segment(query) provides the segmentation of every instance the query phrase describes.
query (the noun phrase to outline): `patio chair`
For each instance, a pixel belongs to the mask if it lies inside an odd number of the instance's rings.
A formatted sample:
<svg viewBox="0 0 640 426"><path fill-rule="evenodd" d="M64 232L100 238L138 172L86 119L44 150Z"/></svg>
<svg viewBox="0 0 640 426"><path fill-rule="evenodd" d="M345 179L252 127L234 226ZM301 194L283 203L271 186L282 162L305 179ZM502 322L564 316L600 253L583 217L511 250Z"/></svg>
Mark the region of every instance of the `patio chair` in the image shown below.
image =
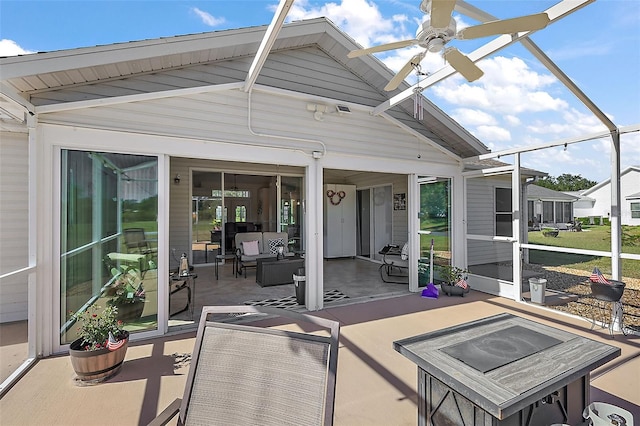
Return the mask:
<svg viewBox="0 0 640 426"><path fill-rule="evenodd" d="M128 253L151 254L157 253L157 249L151 247L150 243L146 238L145 232L143 228L129 228L123 230L124 238Z"/></svg>
<svg viewBox="0 0 640 426"><path fill-rule="evenodd" d="M396 245L387 245L378 252L383 255L383 262L379 269L382 281L388 283L408 284L408 243L405 243L401 249Z"/></svg>
<svg viewBox="0 0 640 426"><path fill-rule="evenodd" d="M203 308L183 398L174 400L149 426L165 425L178 413L178 425L197 424L218 425L331 425L333 421L337 364L339 325L336 321L276 308L252 306L211 306ZM308 328L324 329L321 334L260 327L244 320L259 314L274 315Z"/></svg>

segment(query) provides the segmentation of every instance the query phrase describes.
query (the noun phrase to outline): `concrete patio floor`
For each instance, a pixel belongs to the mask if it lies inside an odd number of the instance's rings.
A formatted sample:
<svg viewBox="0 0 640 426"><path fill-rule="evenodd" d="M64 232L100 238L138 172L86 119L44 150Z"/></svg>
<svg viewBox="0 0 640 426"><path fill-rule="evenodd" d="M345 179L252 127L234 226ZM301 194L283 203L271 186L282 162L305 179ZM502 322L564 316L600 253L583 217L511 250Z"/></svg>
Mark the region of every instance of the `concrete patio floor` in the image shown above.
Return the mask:
<svg viewBox="0 0 640 426"><path fill-rule="evenodd" d="M505 312L514 314L619 347L622 352L621 356L592 372L590 400L605 402L619 406L633 413L636 421L640 421L640 341L638 337L618 334L612 339L606 328L590 330L591 324L585 320L542 308L472 291L463 298L442 296L437 300L421 298L418 293L328 308L313 314L339 320L341 329L335 410L335 425L417 425L416 366L392 348L393 341L454 325ZM189 366L189 358L194 342L195 332L189 332L156 339L135 342L129 347L124 365L117 376L102 384L91 386L78 386L73 379L74 374L68 356L58 356L40 360L0 401L0 425L144 425L152 419L175 398L182 396Z"/></svg>

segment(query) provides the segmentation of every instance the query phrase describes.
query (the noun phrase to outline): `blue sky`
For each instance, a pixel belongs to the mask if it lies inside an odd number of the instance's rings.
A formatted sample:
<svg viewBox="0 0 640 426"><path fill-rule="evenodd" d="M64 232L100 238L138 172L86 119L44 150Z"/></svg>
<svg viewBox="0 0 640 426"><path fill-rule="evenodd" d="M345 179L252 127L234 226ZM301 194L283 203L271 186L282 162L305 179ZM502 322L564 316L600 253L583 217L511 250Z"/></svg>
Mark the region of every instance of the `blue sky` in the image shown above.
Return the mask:
<svg viewBox="0 0 640 426"><path fill-rule="evenodd" d="M277 0L194 1L184 0L128 1L58 1L0 0L0 56L83 47L268 24L277 5ZM425 90L423 94L455 119L494 151L554 141L604 130L604 126L541 64L520 45L516 44L476 63L486 74L472 84L455 75ZM531 38L618 126L640 124L640 0L598 0L534 34ZM332 2L297 0L289 13L289 21L326 16L364 47L412 38L424 15L419 9L420 0L336 0ZM522 155L522 164L557 176L563 173L577 174L598 182L609 177L609 140L598 140L569 146L566 150L555 148ZM467 0L473 5L499 18L507 18L541 12L561 0ZM640 165L640 136L637 132L622 136L622 166ZM397 70L417 51L415 47L377 54L392 70ZM491 39L453 41L449 44L468 54ZM434 72L443 65L443 58L430 52L422 62L423 71ZM469 18L455 14L459 27L478 24Z"/></svg>

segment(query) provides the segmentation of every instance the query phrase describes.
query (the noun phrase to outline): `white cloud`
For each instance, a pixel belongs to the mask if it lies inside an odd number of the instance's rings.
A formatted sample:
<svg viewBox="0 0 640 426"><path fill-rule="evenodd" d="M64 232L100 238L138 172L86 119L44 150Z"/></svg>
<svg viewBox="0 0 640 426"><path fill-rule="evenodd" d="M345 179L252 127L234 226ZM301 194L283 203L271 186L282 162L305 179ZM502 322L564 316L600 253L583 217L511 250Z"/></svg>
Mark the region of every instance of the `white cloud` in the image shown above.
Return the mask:
<svg viewBox="0 0 640 426"><path fill-rule="evenodd" d="M211 27L215 27L224 23L225 19L222 17L215 17L207 12L195 7L191 9L202 21L206 25Z"/></svg>
<svg viewBox="0 0 640 426"><path fill-rule="evenodd" d="M318 6L312 6L308 0L298 0L291 8L288 14L288 22L325 16L329 19L363 46L368 47L414 37L414 34L405 34L404 25L409 19L404 15L395 15L390 19L384 18L376 4L371 1L363 0L342 0L338 3L331 2Z"/></svg>
<svg viewBox="0 0 640 426"><path fill-rule="evenodd" d="M14 56L26 54L35 53L35 52L24 49L18 45L15 41L6 39L0 39L0 57Z"/></svg>
<svg viewBox="0 0 640 426"><path fill-rule="evenodd" d="M506 123L511 126L514 127L520 126L521 122L521 121L517 116L511 115L505 115L503 118Z"/></svg>
<svg viewBox="0 0 640 426"><path fill-rule="evenodd" d="M457 121L466 125L472 126L487 125L497 125L497 120L493 116L485 112L476 109L462 108L458 108L451 113L452 118Z"/></svg>
<svg viewBox="0 0 640 426"><path fill-rule="evenodd" d="M503 127L487 125L479 125L473 132L477 138L487 144L492 145L496 142L505 142L511 140L511 135L509 131Z"/></svg>

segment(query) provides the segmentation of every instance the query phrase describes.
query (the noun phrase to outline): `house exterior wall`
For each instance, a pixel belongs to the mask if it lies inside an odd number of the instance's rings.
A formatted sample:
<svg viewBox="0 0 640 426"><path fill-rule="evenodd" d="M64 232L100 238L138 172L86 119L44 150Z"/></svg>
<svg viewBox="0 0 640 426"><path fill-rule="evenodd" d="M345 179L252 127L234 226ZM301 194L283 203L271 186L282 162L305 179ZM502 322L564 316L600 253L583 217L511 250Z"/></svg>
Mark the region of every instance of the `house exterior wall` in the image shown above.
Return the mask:
<svg viewBox="0 0 640 426"><path fill-rule="evenodd" d="M315 259L321 260L322 235L317 236L322 224L322 215L308 213L321 203L321 183L317 178L324 168L404 175L400 179L405 187L408 174L456 176L460 169L456 160L431 147L424 139L387 117L370 115L368 110L354 106L350 115L326 114L323 121L316 121L306 107L310 100L304 95L255 90L251 97L251 129L248 125L248 95L234 88L228 91L91 107L39 114L36 132L39 147L37 208L39 212L52 211L53 215L39 215L38 230L43 235L39 243L47 249L38 252L37 286L43 294L52 294L52 299L42 303L46 309L39 312L38 324L51 339L43 345L42 353L51 353L60 349L54 336L58 334L59 302L55 293L59 282L59 244L58 240L60 184L59 179L59 149L73 149L128 153L158 156L160 165L168 166L159 168L159 207L158 246L166 249L159 252L158 270L169 270L171 257L168 248L188 247L190 223L190 170L197 168L208 169L239 162L245 163L239 169L268 172L276 168L281 173L303 173L312 187L306 187L308 206L305 234L309 237L307 249L309 297L310 309L317 309L322 304L322 268L315 264ZM182 178L180 185L174 185L173 178L178 172ZM421 146L421 158L417 160L415 152L417 144ZM312 151L321 153L320 158L313 158Z"/></svg>
<svg viewBox="0 0 640 426"><path fill-rule="evenodd" d="M621 225L625 225L636 226L640 225L640 219L631 217L631 200L625 199L630 195L636 193L640 190L640 169L633 167L622 172L620 178L621 197L620 198L620 217ZM585 208L582 206L574 206L574 215L578 217L598 217L609 218L611 213L611 188L610 181L605 182L591 191L587 191L583 194L594 200L592 208Z"/></svg>
<svg viewBox="0 0 640 426"><path fill-rule="evenodd" d="M467 234L491 237L495 235L495 228L495 193L496 188L510 188L510 181L497 178L472 178L466 180L467 210ZM490 263L512 261L512 244L473 240L467 240L467 262L469 266Z"/></svg>
<svg viewBox="0 0 640 426"><path fill-rule="evenodd" d="M28 266L29 219L29 158L28 137L26 133L1 133L0 139L0 275L7 274ZM27 274L18 274L0 280L0 323L23 320L27 319L27 287L28 279Z"/></svg>

